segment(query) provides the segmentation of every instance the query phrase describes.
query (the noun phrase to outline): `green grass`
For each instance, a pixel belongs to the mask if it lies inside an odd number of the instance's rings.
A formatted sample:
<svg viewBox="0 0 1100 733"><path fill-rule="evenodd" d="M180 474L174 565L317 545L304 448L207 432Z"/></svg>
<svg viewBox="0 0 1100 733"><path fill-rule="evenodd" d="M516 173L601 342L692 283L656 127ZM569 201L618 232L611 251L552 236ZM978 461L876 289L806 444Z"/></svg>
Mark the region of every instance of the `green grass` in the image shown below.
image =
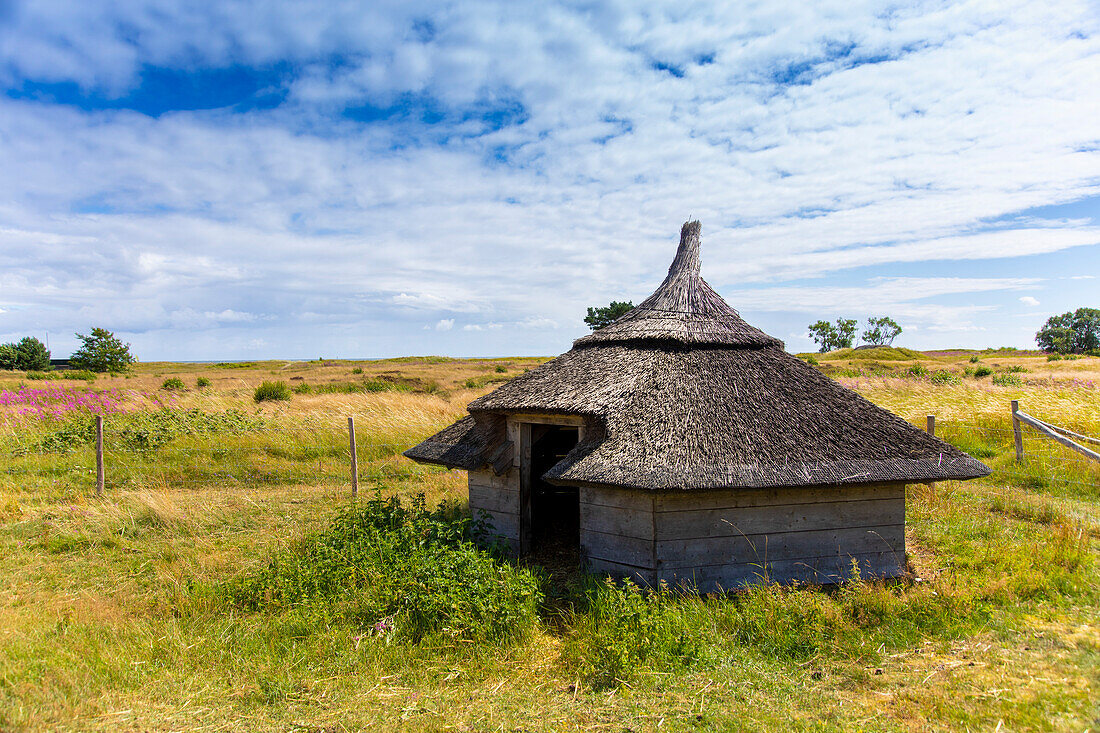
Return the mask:
<svg viewBox="0 0 1100 733"><path fill-rule="evenodd" d="M1017 462L1005 400L1019 396L1037 414L1082 433L1096 434L1094 391L1082 386L1048 391L1027 384L992 394L998 411L988 414L962 401L1007 388L974 382L935 384L929 379L881 377L867 393L907 415L938 412L937 433L995 468L990 479L910 486L907 499L907 551L919 582L858 582L839 588L757 588L729 597L697 597L666 589L653 593L591 577L553 583L538 569L513 565L467 543L474 525L464 514L465 474L412 464L398 452L454 418L446 397L416 391L328 392L280 403L252 403L252 389L266 371L250 383L219 376L214 387L164 397L184 404L162 410L155 401L107 419L108 490L102 500L94 496L94 459L89 417L24 422L0 431L0 730L222 729L595 730L1081 730L1095 728L1100 660L1100 472L1028 432L1025 461ZM346 413L357 414L361 500L350 507ZM449 384L496 374L495 362L447 379ZM417 372L417 379L437 379L439 372ZM948 414L957 401L965 420ZM145 386L155 398L160 379Z"/></svg>

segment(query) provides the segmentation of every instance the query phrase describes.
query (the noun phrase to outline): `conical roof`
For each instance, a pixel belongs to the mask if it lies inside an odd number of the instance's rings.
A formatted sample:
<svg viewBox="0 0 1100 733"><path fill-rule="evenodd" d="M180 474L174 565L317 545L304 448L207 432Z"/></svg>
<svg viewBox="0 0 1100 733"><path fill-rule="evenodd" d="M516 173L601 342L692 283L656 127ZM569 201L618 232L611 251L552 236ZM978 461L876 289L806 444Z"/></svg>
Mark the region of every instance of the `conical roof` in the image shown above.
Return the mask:
<svg viewBox="0 0 1100 733"><path fill-rule="evenodd" d="M779 341L745 322L700 276L701 225L697 220L683 224L678 250L666 277L657 290L636 307L609 325L575 341L574 346L616 342L658 340L697 345L710 344L733 346L782 345Z"/></svg>
<svg viewBox="0 0 1100 733"><path fill-rule="evenodd" d="M502 470L511 454L504 428L506 414L529 413L580 415L586 419L585 440L544 476L555 483L673 490L828 485L972 478L989 474L988 467L821 374L818 370L783 350L782 343L744 322L699 276L699 223L685 223L677 255L664 282L651 297L612 324L576 341L571 350L469 404L470 415L405 453L412 459L473 470L496 463Z"/></svg>

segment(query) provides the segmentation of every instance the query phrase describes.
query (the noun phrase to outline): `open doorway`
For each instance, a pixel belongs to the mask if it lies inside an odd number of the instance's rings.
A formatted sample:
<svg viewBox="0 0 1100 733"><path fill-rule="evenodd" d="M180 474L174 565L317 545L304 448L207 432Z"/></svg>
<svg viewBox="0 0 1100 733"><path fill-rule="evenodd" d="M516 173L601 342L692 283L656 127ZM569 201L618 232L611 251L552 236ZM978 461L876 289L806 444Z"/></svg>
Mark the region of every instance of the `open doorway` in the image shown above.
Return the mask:
<svg viewBox="0 0 1100 733"><path fill-rule="evenodd" d="M530 535L529 553L533 560L547 568L575 566L579 563L579 497L577 487L554 486L540 477L561 460L578 444L579 432L577 427L535 424L531 426L530 500Z"/></svg>

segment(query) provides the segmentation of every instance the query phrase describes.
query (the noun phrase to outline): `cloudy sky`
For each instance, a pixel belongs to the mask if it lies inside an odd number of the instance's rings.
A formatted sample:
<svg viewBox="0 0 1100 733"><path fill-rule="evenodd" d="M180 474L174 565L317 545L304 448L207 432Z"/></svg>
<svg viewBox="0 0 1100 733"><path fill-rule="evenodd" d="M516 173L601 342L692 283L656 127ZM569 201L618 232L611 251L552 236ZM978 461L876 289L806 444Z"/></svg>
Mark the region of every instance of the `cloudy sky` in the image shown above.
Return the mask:
<svg viewBox="0 0 1100 733"><path fill-rule="evenodd" d="M1091 2L753 2L455 3L329 1L324 4L185 0L0 0L0 341L47 333L55 355L68 355L76 332L102 325L125 337L142 360L467 355L556 354L585 332L585 306L645 297L664 276L685 218L703 221L703 276L750 321L800 351L812 348L804 327L815 319L890 314L906 328L897 345L917 347L1028 345L1048 314L1100 304L1100 6Z"/></svg>

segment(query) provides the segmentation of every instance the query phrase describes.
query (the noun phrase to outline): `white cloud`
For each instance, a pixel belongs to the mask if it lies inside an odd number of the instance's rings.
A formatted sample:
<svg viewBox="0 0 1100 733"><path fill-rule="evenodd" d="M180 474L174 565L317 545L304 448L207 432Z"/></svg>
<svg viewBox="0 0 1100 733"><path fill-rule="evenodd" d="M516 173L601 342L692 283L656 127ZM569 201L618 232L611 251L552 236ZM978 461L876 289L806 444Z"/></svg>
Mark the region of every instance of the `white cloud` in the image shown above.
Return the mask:
<svg viewBox="0 0 1100 733"><path fill-rule="evenodd" d="M1033 297L1029 296L1023 296L1019 298L1020 302L1028 306L1032 306L1032 307L1040 305L1040 301Z"/></svg>
<svg viewBox="0 0 1100 733"><path fill-rule="evenodd" d="M441 319L436 323L434 327L436 331L447 331L451 330L454 326L455 320L453 319Z"/></svg>
<svg viewBox="0 0 1100 733"><path fill-rule="evenodd" d="M363 334L367 350L423 351L452 314L495 333L501 347L543 351L581 332L585 306L644 296L660 281L682 219L695 214L704 223L704 275L739 307L764 311L790 298L800 314L819 296L831 307L893 308L915 325L943 325L978 314L994 322L992 293L1011 303L1007 278L984 278L986 287L924 280L924 297L900 292L916 283L822 279L823 292L790 281L858 271L862 279L901 272L955 273L971 263L1098 247L1100 227L1087 217L1025 218L1015 212L1098 195L1095 123L1100 116L1100 21L1088 2L921 4L893 11L835 0L776 8L771 2L701 4L674 10L659 4L606 4L592 10L547 2L518 15L488 0L444 8L420 2L269 7L140 0L103 7L73 2L23 4L0 25L0 78L9 88L71 81L90 98L124 108L94 109L0 96L0 291L5 299L4 328L73 331L94 322L154 335L165 352L204 342L204 330L257 329L282 354ZM282 63L293 72L262 81L287 98L274 109L179 109L152 116L125 107L146 69L269 69ZM377 118L365 123L342 116L343 109L368 107Z"/></svg>
<svg viewBox="0 0 1100 733"><path fill-rule="evenodd" d="M484 330L482 326L477 324L465 324L462 330L467 331L480 331Z"/></svg>
<svg viewBox="0 0 1100 733"><path fill-rule="evenodd" d="M519 322L516 325L521 328L528 329L555 329L559 327L557 322L551 319L539 317L532 317Z"/></svg>

